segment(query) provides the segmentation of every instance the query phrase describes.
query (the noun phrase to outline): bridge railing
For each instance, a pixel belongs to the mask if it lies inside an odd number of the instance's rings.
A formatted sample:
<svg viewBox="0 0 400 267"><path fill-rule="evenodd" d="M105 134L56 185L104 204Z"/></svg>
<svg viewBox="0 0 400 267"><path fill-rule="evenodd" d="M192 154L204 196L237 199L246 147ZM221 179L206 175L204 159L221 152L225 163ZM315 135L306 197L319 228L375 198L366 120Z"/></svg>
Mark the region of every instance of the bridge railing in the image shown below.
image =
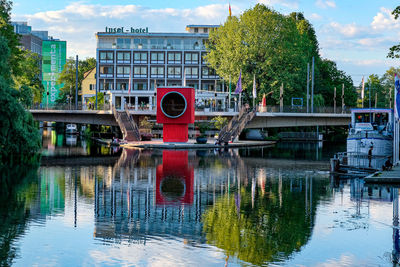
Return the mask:
<svg viewBox="0 0 400 267"><path fill-rule="evenodd" d="M258 113L277 113L281 112L288 113L307 113L307 108L299 106L283 106L282 108L278 105L268 105L266 106L257 106L256 108ZM194 111L207 113L222 112L238 112L237 106L231 108L220 106L215 107L211 107L197 106ZM31 109L40 110L75 110L75 105L63 104L57 104L49 106L43 105L33 105ZM340 106L335 109L332 107L314 107L314 113L327 113L346 114L350 113L351 108L345 107L343 110ZM132 114L136 111L155 111L156 109L155 105L131 105L128 109ZM80 102L78 105L78 110L95 110L95 107L84 105L83 108ZM110 104L99 104L98 110L111 110ZM124 109L120 108L117 110L123 111ZM311 109L309 109L309 113L311 113Z"/></svg>

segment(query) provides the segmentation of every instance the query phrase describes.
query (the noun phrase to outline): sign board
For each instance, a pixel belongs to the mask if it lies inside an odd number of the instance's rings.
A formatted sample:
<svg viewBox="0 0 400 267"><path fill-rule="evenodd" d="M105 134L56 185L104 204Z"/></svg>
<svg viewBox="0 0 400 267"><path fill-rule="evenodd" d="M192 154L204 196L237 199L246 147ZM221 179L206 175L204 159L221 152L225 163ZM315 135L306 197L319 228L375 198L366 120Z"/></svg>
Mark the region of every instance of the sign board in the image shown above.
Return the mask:
<svg viewBox="0 0 400 267"><path fill-rule="evenodd" d="M44 87L44 92L42 100L42 104L54 105L59 95L59 91L63 86L63 84L57 84L57 81L61 73L66 62L66 41L43 41L42 46L42 83Z"/></svg>
<svg viewBox="0 0 400 267"><path fill-rule="evenodd" d="M373 127L371 123L356 123L355 126L356 129L361 130L373 130Z"/></svg>

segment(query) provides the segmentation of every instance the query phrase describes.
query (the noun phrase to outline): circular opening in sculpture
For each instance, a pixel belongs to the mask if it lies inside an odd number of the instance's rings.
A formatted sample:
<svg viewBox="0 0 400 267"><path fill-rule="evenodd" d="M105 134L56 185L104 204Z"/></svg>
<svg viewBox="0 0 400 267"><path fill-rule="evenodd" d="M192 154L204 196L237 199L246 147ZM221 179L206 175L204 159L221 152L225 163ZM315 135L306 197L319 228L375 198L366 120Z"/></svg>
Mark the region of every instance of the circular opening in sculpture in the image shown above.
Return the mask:
<svg viewBox="0 0 400 267"><path fill-rule="evenodd" d="M160 103L160 107L164 115L170 118L177 118L183 115L186 110L187 106L187 103L185 98L181 93L173 91L174 92L169 92L163 96Z"/></svg>
<svg viewBox="0 0 400 267"><path fill-rule="evenodd" d="M180 201L184 195L186 190L184 182L180 177L173 175L169 175L163 179L160 186L160 191L165 200L168 201L173 202Z"/></svg>

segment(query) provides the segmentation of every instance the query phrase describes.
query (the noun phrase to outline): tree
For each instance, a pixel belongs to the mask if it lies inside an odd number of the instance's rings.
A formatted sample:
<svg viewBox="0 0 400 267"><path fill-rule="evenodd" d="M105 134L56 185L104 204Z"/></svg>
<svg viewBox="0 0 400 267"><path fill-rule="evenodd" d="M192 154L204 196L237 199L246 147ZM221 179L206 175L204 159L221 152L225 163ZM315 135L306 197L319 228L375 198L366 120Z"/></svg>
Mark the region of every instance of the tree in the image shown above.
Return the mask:
<svg viewBox="0 0 400 267"><path fill-rule="evenodd" d="M390 48L387 57L392 58L400 58L400 53L399 55L400 49L400 43L399 45L395 45ZM397 6L392 12L392 16L393 14L396 20L399 18L400 14L400 6Z"/></svg>
<svg viewBox="0 0 400 267"><path fill-rule="evenodd" d="M59 96L57 100L58 103L66 103L68 94L71 94L72 96L71 102L75 102L76 72L76 62L74 58L69 58L66 62L57 82L59 84L63 84L65 85L61 88ZM81 90L82 81L84 77L84 73L96 67L96 58L87 58L84 60L78 60L78 90Z"/></svg>
<svg viewBox="0 0 400 267"><path fill-rule="evenodd" d="M19 35L14 32L13 27L10 23L11 21L11 15L12 1L4 0L0 0L0 36L3 36L7 44L7 46L10 51L9 57L8 59L8 63L10 67L9 75L19 75L20 71L18 62L21 60L22 53L19 48L20 42L19 44L20 39Z"/></svg>
<svg viewBox="0 0 400 267"><path fill-rule="evenodd" d="M21 90L23 86L24 88L29 87L32 93L32 97L31 102L34 103L40 103L44 89L40 77L41 72L40 67L40 62L41 60L39 55L28 50L21 50L21 59L18 63L20 72L16 75L13 75L14 81L14 86L17 90Z"/></svg>
<svg viewBox="0 0 400 267"><path fill-rule="evenodd" d="M32 115L24 110L24 109L17 99L20 95L19 92L12 88L11 83L12 83L9 65L7 64L10 57L10 51L8 48L6 40L0 35L0 162L3 164L10 164L30 162L41 146L39 132L35 126Z"/></svg>
<svg viewBox="0 0 400 267"><path fill-rule="evenodd" d="M302 52L313 50L305 45L309 44L306 34L300 34L294 20L278 13L261 4L257 4L254 8L246 11L239 18L235 17L228 18L225 24L210 33L208 48L209 52L206 58L211 67L217 70L218 75L227 80L231 77L235 83L242 69L242 81L245 99L252 86L253 74L256 78L259 95L273 91L272 97L277 104L279 100L279 88L283 82L285 90L285 102L289 102L292 96L298 96L299 92L304 88L306 73L304 68L309 60L308 55Z"/></svg>
<svg viewBox="0 0 400 267"><path fill-rule="evenodd" d="M13 87L13 82L12 75L17 75L18 65L17 59L20 55L20 51L18 48L19 43L17 38L13 31L13 28L9 25L10 19L11 1L0 0L0 163L6 165L12 165L18 163L28 163L35 159L36 154L39 150L41 146L41 141L38 129L35 127L32 115L26 111L17 100L20 95Z"/></svg>
<svg viewBox="0 0 400 267"><path fill-rule="evenodd" d="M237 81L240 71L242 71L243 98L250 101L253 78L255 74L258 87L259 99L265 93L273 92L271 100L266 100L272 104L280 103L280 86L284 85L284 103L289 104L292 97L306 97L307 64L315 57L315 94L321 94L324 98L325 105L333 103L333 91L334 87L345 83L346 90L345 94L349 104L355 103L356 95L351 78L337 68L335 63L328 64L327 60L321 59L319 55L319 46L313 27L304 17L303 13L292 13L287 16L281 14L261 4L257 4L254 8L247 10L239 17L229 17L225 24L210 32L209 42L206 44L208 52L206 59L210 66L215 69L218 75L226 80L232 79L234 83ZM326 74L328 70L334 72L332 77Z"/></svg>

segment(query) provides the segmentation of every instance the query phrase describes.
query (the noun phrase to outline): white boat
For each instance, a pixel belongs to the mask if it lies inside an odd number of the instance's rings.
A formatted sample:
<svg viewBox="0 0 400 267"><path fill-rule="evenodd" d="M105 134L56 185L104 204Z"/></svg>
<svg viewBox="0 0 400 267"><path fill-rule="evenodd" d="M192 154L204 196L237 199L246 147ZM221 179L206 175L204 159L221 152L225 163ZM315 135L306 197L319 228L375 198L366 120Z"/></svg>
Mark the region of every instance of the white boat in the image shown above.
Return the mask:
<svg viewBox="0 0 400 267"><path fill-rule="evenodd" d="M66 133L69 134L77 134L78 132L77 125L75 124L67 124L66 127Z"/></svg>
<svg viewBox="0 0 400 267"><path fill-rule="evenodd" d="M381 169L387 160L392 156L393 150L393 109L377 108L373 108L369 109L365 108L360 109L351 109L351 123L347 140L347 148L348 164L352 166L364 167L368 168Z"/></svg>

